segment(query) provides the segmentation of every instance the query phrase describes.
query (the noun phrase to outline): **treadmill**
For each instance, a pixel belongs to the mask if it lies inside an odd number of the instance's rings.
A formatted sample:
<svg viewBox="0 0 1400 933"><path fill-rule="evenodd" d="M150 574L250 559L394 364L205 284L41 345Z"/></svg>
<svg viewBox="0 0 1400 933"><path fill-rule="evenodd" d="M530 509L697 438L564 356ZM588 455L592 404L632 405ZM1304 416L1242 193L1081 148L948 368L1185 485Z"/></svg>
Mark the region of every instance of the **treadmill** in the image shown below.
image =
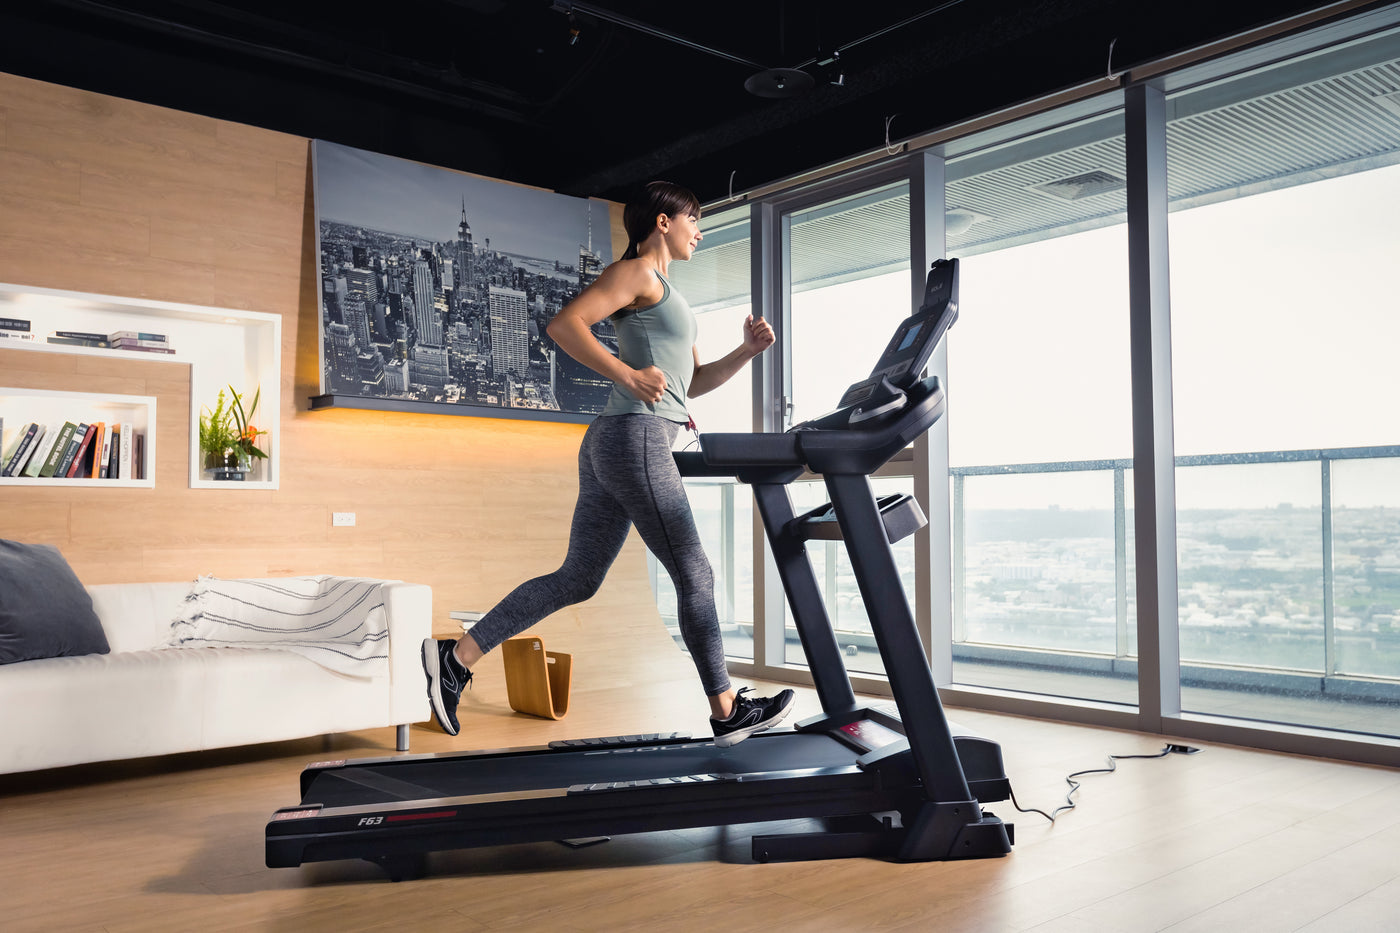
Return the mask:
<svg viewBox="0 0 1400 933"><path fill-rule="evenodd" d="M928 524L917 502L907 494L875 498L868 476L942 417L945 399L938 377L920 375L938 342L957 316L958 260L933 262L920 309L901 323L868 378L849 387L835 411L781 433L703 433L699 450L674 454L683 476L731 476L751 486L824 712L787 729L759 733L734 746L719 749L710 736L659 733L557 741L546 746L316 762L302 770L299 804L275 811L266 827L266 865L289 868L311 861L365 859L381 865L394 880L419 876L431 851L747 823L813 820L813 831L754 835L751 850L756 861L872 856L909 861L1002 856L1011 850L1012 827L981 808L1011 794L997 743L949 726L897 572L891 544ZM845 541L895 701L863 706L857 701L805 547L810 539ZM787 487L808 473L823 478L831 503L797 516Z"/></svg>

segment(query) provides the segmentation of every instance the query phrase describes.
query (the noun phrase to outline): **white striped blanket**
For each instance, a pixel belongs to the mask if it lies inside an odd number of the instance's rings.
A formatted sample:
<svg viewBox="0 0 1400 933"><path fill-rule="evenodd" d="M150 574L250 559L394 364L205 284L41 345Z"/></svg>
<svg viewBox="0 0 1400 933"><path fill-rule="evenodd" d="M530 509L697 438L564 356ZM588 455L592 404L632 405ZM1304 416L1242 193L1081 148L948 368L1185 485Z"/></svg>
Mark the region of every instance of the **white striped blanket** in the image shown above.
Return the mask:
<svg viewBox="0 0 1400 933"><path fill-rule="evenodd" d="M388 634L381 580L323 576L251 580L228 580L202 575L195 582L179 616L173 621L170 647L232 647L290 651L302 655L328 669L353 676L372 677L388 674Z"/></svg>

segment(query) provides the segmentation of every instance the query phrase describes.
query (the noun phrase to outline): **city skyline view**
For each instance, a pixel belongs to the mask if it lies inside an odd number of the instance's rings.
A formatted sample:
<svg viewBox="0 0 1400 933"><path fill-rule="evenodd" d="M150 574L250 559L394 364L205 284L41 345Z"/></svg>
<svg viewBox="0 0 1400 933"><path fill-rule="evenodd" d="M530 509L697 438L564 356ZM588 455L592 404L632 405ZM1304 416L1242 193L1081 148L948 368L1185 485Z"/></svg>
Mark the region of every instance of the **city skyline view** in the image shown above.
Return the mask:
<svg viewBox="0 0 1400 933"><path fill-rule="evenodd" d="M611 257L605 209L598 210L604 224L595 249L592 203L317 141L315 165L320 284L323 394L507 410L514 415L583 420L602 409L611 385L558 349L545 330L555 314L598 276ZM608 347L616 346L610 323L603 322L594 331Z"/></svg>

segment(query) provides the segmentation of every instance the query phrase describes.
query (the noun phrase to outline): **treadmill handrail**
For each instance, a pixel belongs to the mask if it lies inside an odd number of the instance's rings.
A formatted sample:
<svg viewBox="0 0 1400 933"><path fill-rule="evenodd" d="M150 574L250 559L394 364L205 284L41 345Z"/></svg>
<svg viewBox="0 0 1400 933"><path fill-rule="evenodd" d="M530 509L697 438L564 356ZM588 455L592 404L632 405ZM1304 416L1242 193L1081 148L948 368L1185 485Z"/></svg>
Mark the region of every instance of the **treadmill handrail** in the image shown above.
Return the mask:
<svg viewBox="0 0 1400 933"><path fill-rule="evenodd" d="M675 452L675 459L682 476L735 476L745 482L792 482L805 469L815 472L871 473L923 433L942 415L944 400L941 384L937 376L930 376L915 383L905 392L909 402L896 411L850 424L851 410L842 410L782 432L721 432L701 434L699 451Z"/></svg>

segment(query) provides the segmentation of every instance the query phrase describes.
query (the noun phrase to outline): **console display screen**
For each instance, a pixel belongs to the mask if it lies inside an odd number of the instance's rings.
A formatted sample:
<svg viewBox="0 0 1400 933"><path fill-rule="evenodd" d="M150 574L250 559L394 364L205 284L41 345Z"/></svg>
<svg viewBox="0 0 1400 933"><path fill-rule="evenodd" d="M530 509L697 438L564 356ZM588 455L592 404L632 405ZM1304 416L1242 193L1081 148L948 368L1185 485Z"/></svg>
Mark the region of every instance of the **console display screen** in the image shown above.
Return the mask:
<svg viewBox="0 0 1400 933"><path fill-rule="evenodd" d="M957 316L957 260L937 261L930 271L925 304L901 324L869 377L872 381L884 378L901 388L917 378L944 332Z"/></svg>
<svg viewBox="0 0 1400 933"><path fill-rule="evenodd" d="M920 330L912 327L907 329L895 352L901 352L906 350L913 345L917 338Z"/></svg>

